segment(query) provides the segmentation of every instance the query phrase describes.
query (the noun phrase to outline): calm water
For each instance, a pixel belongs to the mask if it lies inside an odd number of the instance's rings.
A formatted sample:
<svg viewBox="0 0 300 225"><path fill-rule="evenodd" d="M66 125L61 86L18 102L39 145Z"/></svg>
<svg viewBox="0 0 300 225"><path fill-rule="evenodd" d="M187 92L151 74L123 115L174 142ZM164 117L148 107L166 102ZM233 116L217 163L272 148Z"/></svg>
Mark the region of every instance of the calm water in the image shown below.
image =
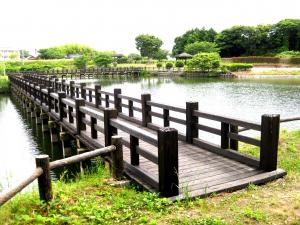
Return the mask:
<svg viewBox="0 0 300 225"><path fill-rule="evenodd" d="M111 90L114 88L122 88L122 94L134 97L139 97L141 93L151 93L154 101L172 105L185 106L185 101L198 101L200 110L217 114L221 114L259 122L262 114L267 113L278 113L283 118L300 115L300 79L258 79L254 80L234 79L234 80L182 78L171 79L169 78L146 78L141 80L131 79L105 80L100 81L103 90ZM35 166L34 155L44 152L55 158L53 149L49 143L49 137L42 135L40 128L36 126L28 115L7 96L0 96L0 139L1 143L0 154L0 190L6 188L10 185L20 180L32 171ZM292 122L286 123L281 126L290 129L300 129L300 122ZM88 85L93 86L95 82Z"/></svg>

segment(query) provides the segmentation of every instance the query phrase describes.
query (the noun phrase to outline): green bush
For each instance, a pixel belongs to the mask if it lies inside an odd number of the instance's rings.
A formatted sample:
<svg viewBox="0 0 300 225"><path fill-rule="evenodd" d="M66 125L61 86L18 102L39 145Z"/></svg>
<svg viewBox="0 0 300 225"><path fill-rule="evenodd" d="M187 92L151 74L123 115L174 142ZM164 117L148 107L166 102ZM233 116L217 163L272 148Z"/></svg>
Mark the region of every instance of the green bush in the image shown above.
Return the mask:
<svg viewBox="0 0 300 225"><path fill-rule="evenodd" d="M162 63L160 62L159 62L156 64L157 68L161 68L162 67Z"/></svg>
<svg viewBox="0 0 300 225"><path fill-rule="evenodd" d="M173 67L173 63L169 62L167 62L165 66L167 70L168 69L171 69Z"/></svg>
<svg viewBox="0 0 300 225"><path fill-rule="evenodd" d="M179 60L178 59L175 63L175 67L180 68L184 67L184 62Z"/></svg>
<svg viewBox="0 0 300 225"><path fill-rule="evenodd" d="M229 64L223 64L223 67L232 72L239 71L245 71L250 69L254 67L253 66L252 64L242 63L231 63Z"/></svg>
<svg viewBox="0 0 300 225"><path fill-rule="evenodd" d="M218 48L216 43L204 41L200 42L196 42L192 43L186 45L184 49L187 53L194 55L201 52L219 52L219 48Z"/></svg>
<svg viewBox="0 0 300 225"><path fill-rule="evenodd" d="M220 67L220 57L218 53L199 53L195 55L194 55L192 59L187 62L187 69L190 70L199 70L202 72L213 72L217 71Z"/></svg>
<svg viewBox="0 0 300 225"><path fill-rule="evenodd" d="M5 62L6 71L9 72L29 71L45 71L53 69L60 69L58 70L65 69L73 69L74 67L74 60L34 60L30 61L26 61L22 62L18 61L12 62L13 61Z"/></svg>
<svg viewBox="0 0 300 225"><path fill-rule="evenodd" d="M283 58L296 57L300 57L300 51L286 51L282 52L276 55L278 57Z"/></svg>
<svg viewBox="0 0 300 225"><path fill-rule="evenodd" d="M107 67L113 62L113 58L112 58L111 54L107 53L97 53L95 57L93 59L94 62L97 67Z"/></svg>
<svg viewBox="0 0 300 225"><path fill-rule="evenodd" d="M87 66L89 59L87 56L83 55L83 56L78 57L74 59L74 65L75 65L77 69L85 69Z"/></svg>

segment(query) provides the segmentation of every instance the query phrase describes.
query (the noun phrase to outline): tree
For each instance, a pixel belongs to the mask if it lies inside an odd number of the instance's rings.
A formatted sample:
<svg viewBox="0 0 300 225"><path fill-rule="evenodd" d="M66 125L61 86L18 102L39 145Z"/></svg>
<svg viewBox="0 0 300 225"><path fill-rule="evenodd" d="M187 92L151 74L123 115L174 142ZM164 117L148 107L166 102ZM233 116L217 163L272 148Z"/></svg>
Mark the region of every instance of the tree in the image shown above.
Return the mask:
<svg viewBox="0 0 300 225"><path fill-rule="evenodd" d="M194 55L192 59L187 62L187 67L189 70L196 69L197 69L203 72L210 72L217 71L220 67L220 57L218 53L199 53L195 55Z"/></svg>
<svg viewBox="0 0 300 225"><path fill-rule="evenodd" d="M67 57L67 56L72 54L75 55L91 55L95 54L96 51L88 46L84 45L76 44L67 44L65 45L57 46L49 48L41 49L37 52L39 52L39 57L43 59L61 59Z"/></svg>
<svg viewBox="0 0 300 225"><path fill-rule="evenodd" d="M190 54L194 55L201 52L219 52L219 48L218 48L216 43L210 42L205 42L207 41L202 42L198 42L198 41L193 43L185 45L184 51Z"/></svg>
<svg viewBox="0 0 300 225"><path fill-rule="evenodd" d="M300 20L298 19L286 19L281 21L280 21L276 24L274 26L273 32L276 37L280 39L281 50L287 50L292 51L294 50L299 51L300 49Z"/></svg>
<svg viewBox="0 0 300 225"><path fill-rule="evenodd" d="M128 55L128 58L131 60L135 61L135 62L142 59L141 55L134 53L132 53Z"/></svg>
<svg viewBox="0 0 300 225"><path fill-rule="evenodd" d="M100 53L97 53L93 59L93 60L97 67L107 67L113 62L113 58L112 58L111 54L102 52L98 52Z"/></svg>
<svg viewBox="0 0 300 225"><path fill-rule="evenodd" d="M211 28L209 29L208 30L203 27L202 29L198 29L198 28L190 30L186 32L181 36L176 37L174 43L175 41L175 45L173 46L172 53L174 56L184 52L184 49L187 44L191 44L195 42L204 42L202 41L210 42L214 42L217 34L217 32Z"/></svg>
<svg viewBox="0 0 300 225"><path fill-rule="evenodd" d="M153 55L153 58L159 60L159 61L165 59L167 59L168 54L168 50L164 50L160 49Z"/></svg>
<svg viewBox="0 0 300 225"><path fill-rule="evenodd" d="M233 26L232 28L226 29L222 31L222 32L218 34L216 41L221 51L221 56L226 57L238 56L245 55L255 55L255 52L257 48L257 33L255 28L254 27L246 26Z"/></svg>
<svg viewBox="0 0 300 225"><path fill-rule="evenodd" d="M160 39L152 35L145 34L141 34L143 35L140 35L135 38L137 51L138 50L139 50L142 57L146 57L153 58L159 51L163 43Z"/></svg>
<svg viewBox="0 0 300 225"><path fill-rule="evenodd" d="M89 59L86 55L85 55L78 57L74 59L74 65L75 63L76 68L81 69L86 69Z"/></svg>
<svg viewBox="0 0 300 225"><path fill-rule="evenodd" d="M20 55L22 58L26 58L27 57L30 55L28 50L23 50L25 49L21 50L20 51Z"/></svg>

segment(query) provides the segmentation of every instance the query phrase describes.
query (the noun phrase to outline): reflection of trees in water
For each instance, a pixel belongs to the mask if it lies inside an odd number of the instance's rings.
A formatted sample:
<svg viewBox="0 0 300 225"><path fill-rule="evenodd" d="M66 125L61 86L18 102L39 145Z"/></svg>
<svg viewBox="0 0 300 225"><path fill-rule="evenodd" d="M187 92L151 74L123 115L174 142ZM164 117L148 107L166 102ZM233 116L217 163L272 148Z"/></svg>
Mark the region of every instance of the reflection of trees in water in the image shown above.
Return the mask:
<svg viewBox="0 0 300 225"><path fill-rule="evenodd" d="M8 96L4 95L0 95L0 112L4 110L4 109L8 103Z"/></svg>

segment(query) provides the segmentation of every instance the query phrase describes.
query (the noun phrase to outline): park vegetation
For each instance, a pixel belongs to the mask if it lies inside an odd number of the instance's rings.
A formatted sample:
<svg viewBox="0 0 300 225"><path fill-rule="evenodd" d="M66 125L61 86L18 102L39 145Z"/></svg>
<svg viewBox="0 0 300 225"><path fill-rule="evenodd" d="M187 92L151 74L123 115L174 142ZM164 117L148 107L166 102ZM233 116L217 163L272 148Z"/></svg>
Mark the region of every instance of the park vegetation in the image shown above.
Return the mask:
<svg viewBox="0 0 300 225"><path fill-rule="evenodd" d="M256 224L260 225L271 224L300 224L299 214L300 200L299 190L300 174L300 151L300 131L289 132L282 130L280 136L278 161L279 167L284 169L289 173L286 177L261 186L251 185L246 189L231 193L216 194L203 199L198 198L192 199L187 195L185 201L179 201L172 203L167 199L159 198L157 194L142 191L139 187L132 184L125 187L113 187L110 183L110 173L100 165L85 175L80 175L73 181L67 181L62 178L53 184L54 199L48 205L39 201L38 191L24 193L17 196L0 209L0 221L5 221L4 224L128 224L172 224L177 225L181 224L216 225ZM259 148L244 144L240 146L240 151L258 157Z"/></svg>
<svg viewBox="0 0 300 225"><path fill-rule="evenodd" d="M0 76L0 94L3 93L7 93L9 89L9 80L7 76L1 75Z"/></svg>

